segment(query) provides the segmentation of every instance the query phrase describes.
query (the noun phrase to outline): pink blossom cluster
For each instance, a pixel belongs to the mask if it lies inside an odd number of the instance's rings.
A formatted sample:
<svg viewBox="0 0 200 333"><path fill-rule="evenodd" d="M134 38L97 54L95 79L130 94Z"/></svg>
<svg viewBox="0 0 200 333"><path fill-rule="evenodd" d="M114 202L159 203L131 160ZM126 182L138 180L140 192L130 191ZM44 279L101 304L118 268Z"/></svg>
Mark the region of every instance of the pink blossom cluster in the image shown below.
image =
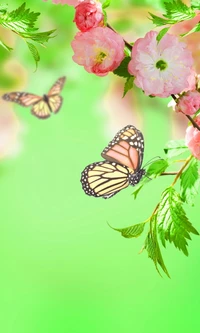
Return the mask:
<svg viewBox="0 0 200 333"><path fill-rule="evenodd" d="M104 76L108 74L108 72L113 71L119 66L124 57L124 48L125 44L122 37L106 26L105 27L103 12L101 3L96 0L84 0L79 2L75 9L75 16L74 21L77 27L80 31L76 35L71 45L74 52L73 60L77 63L85 68L89 73L93 73L99 76Z"/></svg>
<svg viewBox="0 0 200 333"><path fill-rule="evenodd" d="M194 157L200 160L200 133L199 129L196 128L191 125L186 130L185 142ZM194 120L196 124L200 127L200 115L198 115Z"/></svg>

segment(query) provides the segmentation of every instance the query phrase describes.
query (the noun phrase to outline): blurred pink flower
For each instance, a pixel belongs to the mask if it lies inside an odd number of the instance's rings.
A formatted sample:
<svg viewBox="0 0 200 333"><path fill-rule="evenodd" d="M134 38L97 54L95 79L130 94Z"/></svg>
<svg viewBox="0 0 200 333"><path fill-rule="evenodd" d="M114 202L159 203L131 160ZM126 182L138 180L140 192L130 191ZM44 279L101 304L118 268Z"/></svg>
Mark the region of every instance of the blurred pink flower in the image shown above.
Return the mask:
<svg viewBox="0 0 200 333"><path fill-rule="evenodd" d="M188 147L192 153L194 157L195 157L200 160L200 131L196 128L194 128L191 124L186 130L185 142ZM198 116L194 119L198 126L200 126L200 116Z"/></svg>
<svg viewBox="0 0 200 333"><path fill-rule="evenodd" d="M84 66L85 70L89 72L89 73L93 73L99 76L104 76L108 74L108 72L115 70L120 64L124 57L124 48L125 44L121 36L114 32L110 29L106 27L98 27L90 30L84 33L80 32L76 34L75 38L71 43L74 53L73 60L80 65Z"/></svg>
<svg viewBox="0 0 200 333"><path fill-rule="evenodd" d="M200 93L197 91L188 91L188 92L183 95L183 96L179 98L177 103L175 107L175 111L177 112L181 112L187 115L192 115L196 113L200 108Z"/></svg>
<svg viewBox="0 0 200 333"><path fill-rule="evenodd" d="M74 21L76 24L78 29L83 32L90 30L92 28L103 25L103 18L102 6L100 2L98 0L98 2L90 0L85 0L87 1L83 1L76 6L76 11Z"/></svg>
<svg viewBox="0 0 200 333"><path fill-rule="evenodd" d="M78 3L82 0L53 0L51 1L55 4L63 4L61 5L67 4L75 7L76 5L77 7ZM47 0L42 0L45 1L49 1Z"/></svg>
<svg viewBox="0 0 200 333"><path fill-rule="evenodd" d="M186 44L179 42L178 38L170 34L166 34L159 43L156 39L158 33L154 31L149 31L144 38L141 38L136 41L132 49L132 58L128 66L129 72L136 77L134 82L139 88L143 89L146 95L150 95L162 97L167 97L173 94L177 94L191 87L191 73L193 63L193 59L190 51L186 49ZM192 76L195 76L193 71Z"/></svg>

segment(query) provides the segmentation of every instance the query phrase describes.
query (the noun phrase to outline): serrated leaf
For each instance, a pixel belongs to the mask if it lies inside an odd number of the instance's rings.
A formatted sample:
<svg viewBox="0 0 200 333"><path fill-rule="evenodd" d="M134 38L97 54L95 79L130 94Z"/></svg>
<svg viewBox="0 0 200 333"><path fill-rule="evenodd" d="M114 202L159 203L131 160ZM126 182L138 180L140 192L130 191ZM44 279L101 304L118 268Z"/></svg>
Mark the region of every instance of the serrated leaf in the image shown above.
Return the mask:
<svg viewBox="0 0 200 333"><path fill-rule="evenodd" d="M53 29L55 30L46 31L48 32L34 33L30 33L32 34L27 33L27 34L25 33L21 34L23 38L30 39L42 45L46 42L48 42L50 38L56 37L54 36L50 36L57 30Z"/></svg>
<svg viewBox="0 0 200 333"><path fill-rule="evenodd" d="M173 24L177 22L173 20L169 20L155 15L149 12L150 17L149 18L152 22L154 24L157 26L161 26L169 24Z"/></svg>
<svg viewBox="0 0 200 333"><path fill-rule="evenodd" d="M155 215L151 218L150 225L150 230L145 241L144 247L147 251L148 255L148 257L152 259L159 274L161 275L158 267L158 264L169 278L170 278L170 276L164 263L162 256L157 238L156 223L156 215Z"/></svg>
<svg viewBox="0 0 200 333"><path fill-rule="evenodd" d="M185 141L183 140L170 140L166 145L164 149L164 151L168 158L173 158L171 157L177 156L187 151L188 151L188 147L185 145Z"/></svg>
<svg viewBox="0 0 200 333"><path fill-rule="evenodd" d="M180 190L181 199L185 202L192 205L194 204L194 199L198 192L199 187L200 183L200 179L198 171L198 163L196 159L194 158L193 158L188 165L187 169L182 173L180 178L181 182L180 184L181 186L181 192Z"/></svg>
<svg viewBox="0 0 200 333"><path fill-rule="evenodd" d="M166 11L166 14L162 15L168 19L176 20L178 22L191 19L196 15L194 11L191 7L189 7L180 0L174 0L171 2L166 2L164 3Z"/></svg>
<svg viewBox="0 0 200 333"><path fill-rule="evenodd" d="M159 206L157 214L157 223L160 239L164 247L167 241L171 242L188 257L188 252L187 248L188 244L186 239L191 239L190 234L191 233L199 235L198 231L195 229L189 221L183 208L181 199L179 195L173 187L169 187L163 192Z"/></svg>
<svg viewBox="0 0 200 333"><path fill-rule="evenodd" d="M123 97L125 97L125 96L129 90L131 90L133 87L134 76L130 76L129 79L128 77L125 83Z"/></svg>
<svg viewBox="0 0 200 333"><path fill-rule="evenodd" d="M200 10L200 4L199 0L192 0L191 3L191 7L195 9Z"/></svg>
<svg viewBox="0 0 200 333"><path fill-rule="evenodd" d="M122 61L118 68L113 71L114 74L119 76L122 77L128 78L132 76L131 75L128 71L128 65L131 59L131 57L125 57Z"/></svg>
<svg viewBox="0 0 200 333"><path fill-rule="evenodd" d="M152 163L147 170L147 175L149 176L153 175L157 176L164 172L167 168L169 165L167 161L163 159L159 159L161 160L158 160Z"/></svg>
<svg viewBox="0 0 200 333"><path fill-rule="evenodd" d="M170 27L166 27L168 28L163 28L158 34L156 38L156 39L159 43L160 41L168 31Z"/></svg>
<svg viewBox="0 0 200 333"><path fill-rule="evenodd" d="M10 52L10 51L14 50L13 49L0 40L0 45L6 49L6 50Z"/></svg>
<svg viewBox="0 0 200 333"><path fill-rule="evenodd" d="M124 228L119 228L121 229L111 227L112 229L117 231L120 232L123 237L128 238L135 238L140 236L144 230L145 224L146 223L142 223L138 224Z"/></svg>
<svg viewBox="0 0 200 333"><path fill-rule="evenodd" d="M0 7L0 15L5 14L7 11L8 5L6 4L1 4Z"/></svg>
<svg viewBox="0 0 200 333"><path fill-rule="evenodd" d="M103 10L104 9L110 6L111 0L105 0L103 4L102 5Z"/></svg>
<svg viewBox="0 0 200 333"><path fill-rule="evenodd" d="M29 49L30 50L33 57L35 61L36 65L36 70L37 68L38 62L40 61L40 57L37 49L32 43L27 42L27 45Z"/></svg>

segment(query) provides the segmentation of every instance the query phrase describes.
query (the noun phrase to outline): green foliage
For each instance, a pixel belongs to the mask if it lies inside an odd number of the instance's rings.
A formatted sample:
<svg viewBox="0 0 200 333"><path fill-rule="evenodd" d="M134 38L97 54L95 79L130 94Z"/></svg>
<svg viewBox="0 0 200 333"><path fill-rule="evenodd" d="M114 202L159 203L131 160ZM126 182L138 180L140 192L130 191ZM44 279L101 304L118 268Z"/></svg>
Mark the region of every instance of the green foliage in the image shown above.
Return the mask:
<svg viewBox="0 0 200 333"><path fill-rule="evenodd" d="M52 35L55 30L52 30L40 33L37 32L38 28L34 27L40 13L31 12L30 9L26 9L26 3L24 3L18 8L10 12L7 11L7 7L4 5L0 5L0 25L14 32L19 36L23 38L27 43L28 47L31 52L34 59L36 63L36 67L40 58L38 51L35 46L31 43L26 41L29 39L39 44L44 46L44 43L49 41L49 39L53 37ZM5 47L10 51L12 49L6 45L1 45Z"/></svg>
<svg viewBox="0 0 200 333"><path fill-rule="evenodd" d="M198 192L198 190L200 183L200 179L198 171L198 163L196 159L194 158L192 158L186 170L184 170L180 177L181 181L180 186L181 184L181 191L180 193L182 201L192 205L194 204L194 199Z"/></svg>
<svg viewBox="0 0 200 333"><path fill-rule="evenodd" d="M135 238L141 235L144 230L145 224L146 223L142 223L138 224L128 227L120 229L114 228L111 229L121 232L121 235L126 238Z"/></svg>
<svg viewBox="0 0 200 333"><path fill-rule="evenodd" d="M10 51L13 49L7 45L2 41L0 39L0 44L3 48L4 46L4 49L8 50L6 51Z"/></svg>
<svg viewBox="0 0 200 333"><path fill-rule="evenodd" d="M134 76L130 76L129 79L128 77L125 83L123 97L125 97L125 96L129 90L131 90L133 87Z"/></svg>
<svg viewBox="0 0 200 333"><path fill-rule="evenodd" d="M102 5L103 10L104 9L110 6L111 0L105 0Z"/></svg>
<svg viewBox="0 0 200 333"><path fill-rule="evenodd" d="M183 153L188 151L188 147L185 145L185 141L183 140L170 140L166 145L164 149L165 154L167 155L167 158L171 158L182 154Z"/></svg>
<svg viewBox="0 0 200 333"><path fill-rule="evenodd" d="M163 28L158 34L156 38L157 41L159 42L164 36L168 31L169 29L169 27L165 28Z"/></svg>
<svg viewBox="0 0 200 333"><path fill-rule="evenodd" d="M165 241L174 242L172 243L188 257L187 243L187 239L191 239L190 237L190 233L198 234L197 230L195 229L189 221L183 208L181 199L179 195L174 188L170 186L163 192L159 206L157 215L157 219L158 229L161 241L164 247L165 245Z"/></svg>
<svg viewBox="0 0 200 333"><path fill-rule="evenodd" d="M119 64L118 68L113 71L114 74L120 76L120 77L129 78L131 77L131 75L128 71L128 65L131 59L131 57L125 57L122 61L120 65Z"/></svg>
<svg viewBox="0 0 200 333"><path fill-rule="evenodd" d="M183 37L190 35L191 33L198 32L200 31L200 23L197 23L193 29L192 28L189 32L179 35Z"/></svg>
<svg viewBox="0 0 200 333"><path fill-rule="evenodd" d="M198 0L192 0L191 3L191 7L195 9L200 10L200 1Z"/></svg>
<svg viewBox="0 0 200 333"><path fill-rule="evenodd" d="M154 175L155 177L159 175L165 171L169 165L167 160L163 159L159 159L161 160L158 160L152 163L147 170L147 175L150 176Z"/></svg>
<svg viewBox="0 0 200 333"><path fill-rule="evenodd" d="M200 4L195 2L191 7L189 7L180 0L174 0L171 2L164 2L165 12L162 17L157 16L151 13L148 14L150 14L150 18L149 18L156 26L171 25L187 20L193 19L196 15L194 8L195 9L200 9ZM161 31L157 37L157 40L160 41L167 31L167 27L165 31L165 29L161 30ZM200 30L198 23L197 26L187 33L182 35L183 36L184 36L192 32L195 32Z"/></svg>
<svg viewBox="0 0 200 333"><path fill-rule="evenodd" d="M152 259L159 274L160 274L160 272L158 266L158 265L162 268L166 275L170 278L170 276L164 263L160 249L157 237L156 223L157 225L156 215L153 215L153 216L150 221L150 230L147 235L144 245L144 250L145 248L148 254L148 257Z"/></svg>

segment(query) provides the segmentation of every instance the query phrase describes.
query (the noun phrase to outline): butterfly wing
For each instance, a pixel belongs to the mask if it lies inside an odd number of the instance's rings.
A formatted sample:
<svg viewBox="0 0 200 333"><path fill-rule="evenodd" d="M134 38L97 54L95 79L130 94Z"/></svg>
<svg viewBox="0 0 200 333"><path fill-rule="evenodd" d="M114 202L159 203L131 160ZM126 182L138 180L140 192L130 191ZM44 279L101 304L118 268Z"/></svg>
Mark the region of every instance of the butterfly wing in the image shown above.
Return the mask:
<svg viewBox="0 0 200 333"><path fill-rule="evenodd" d="M111 162L119 163L126 166L132 170L133 172L137 172L140 168L143 160L144 144L144 139L142 133L138 129L131 125L128 125L118 132L111 142L110 141L108 145L101 154L103 158Z"/></svg>
<svg viewBox="0 0 200 333"><path fill-rule="evenodd" d="M48 103L50 107L51 111L51 112L56 113L59 111L62 105L63 99L60 95L54 95L49 97L48 98Z"/></svg>
<svg viewBox="0 0 200 333"><path fill-rule="evenodd" d="M101 162L97 162L89 165L83 170L81 178L82 187L85 193L88 195L96 197L102 197L106 199L111 197L121 190L129 185L128 176L129 178L129 172L127 167L114 163L107 161L103 161Z"/></svg>
<svg viewBox="0 0 200 333"><path fill-rule="evenodd" d="M40 101L34 104L31 110L31 113L35 116L42 119L46 119L46 118L50 117L51 113L48 105L42 98Z"/></svg>
<svg viewBox="0 0 200 333"><path fill-rule="evenodd" d="M49 91L48 94L49 97L53 95L59 95L61 91L62 90L66 80L66 77L64 76L60 78L54 83L54 84Z"/></svg>
<svg viewBox="0 0 200 333"><path fill-rule="evenodd" d="M20 106L28 107L42 100L42 97L38 96L38 95L22 92L12 92L10 93L4 94L2 97L4 100L16 103L22 105Z"/></svg>

